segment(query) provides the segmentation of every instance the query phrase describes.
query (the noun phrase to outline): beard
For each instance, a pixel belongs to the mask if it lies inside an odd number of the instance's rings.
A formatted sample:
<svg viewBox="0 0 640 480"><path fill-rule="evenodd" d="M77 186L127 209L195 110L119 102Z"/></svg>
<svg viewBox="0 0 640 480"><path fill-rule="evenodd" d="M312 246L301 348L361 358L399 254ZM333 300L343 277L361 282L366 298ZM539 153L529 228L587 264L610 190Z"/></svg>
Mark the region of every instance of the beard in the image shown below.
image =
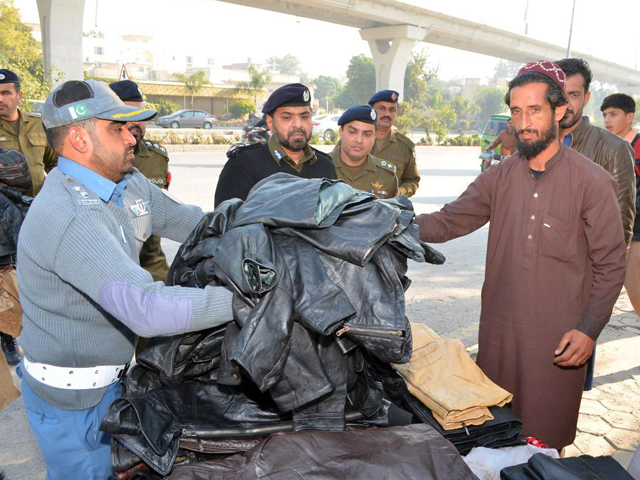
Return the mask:
<svg viewBox="0 0 640 480"><path fill-rule="evenodd" d="M280 145L288 150L295 152L301 151L305 149L311 137L303 128L293 129L286 133L286 137L280 132L275 128L273 130L273 134L275 138ZM304 136L300 138L292 138L293 134L301 133Z"/></svg>
<svg viewBox="0 0 640 480"><path fill-rule="evenodd" d="M552 120L548 128L540 134L541 132L531 129L520 130L516 131L516 142L517 150L525 159L529 160L537 156L541 153L555 140L557 140L558 129L556 123ZM534 132L538 134L538 140L521 140L520 135L525 131Z"/></svg>
<svg viewBox="0 0 640 480"><path fill-rule="evenodd" d="M560 121L559 124L561 128L566 129L573 127L582 117L582 112L577 114L569 107Z"/></svg>
<svg viewBox="0 0 640 480"><path fill-rule="evenodd" d="M136 141L136 147L139 145L144 135L144 134L140 126L136 125L131 125L128 130L132 134Z"/></svg>

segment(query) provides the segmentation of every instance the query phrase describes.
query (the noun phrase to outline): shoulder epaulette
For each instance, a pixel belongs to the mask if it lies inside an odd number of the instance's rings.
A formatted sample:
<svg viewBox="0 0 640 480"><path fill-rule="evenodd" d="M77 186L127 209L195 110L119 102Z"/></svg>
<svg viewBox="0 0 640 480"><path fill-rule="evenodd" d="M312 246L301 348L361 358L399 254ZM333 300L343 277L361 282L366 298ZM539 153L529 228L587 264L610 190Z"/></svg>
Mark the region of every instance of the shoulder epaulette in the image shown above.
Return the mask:
<svg viewBox="0 0 640 480"><path fill-rule="evenodd" d="M329 160L330 161L332 161L331 157L329 154L310 146L310 147L312 151L316 156L316 158L325 158Z"/></svg>
<svg viewBox="0 0 640 480"><path fill-rule="evenodd" d="M396 132L396 137L404 144L410 148L410 150L414 150L415 148L415 143L412 141L406 136L398 132Z"/></svg>
<svg viewBox="0 0 640 480"><path fill-rule="evenodd" d="M24 111L25 115L36 118L41 119L41 114L37 112L28 111L30 112L25 112Z"/></svg>
<svg viewBox="0 0 640 480"><path fill-rule="evenodd" d="M162 146L155 142L152 142L148 140L144 140L145 145L151 150L163 156L168 158L168 153L165 147Z"/></svg>
<svg viewBox="0 0 640 480"><path fill-rule="evenodd" d="M374 160L377 166L378 166L395 174L397 170L397 167L393 164L392 163L382 159L375 157L374 156Z"/></svg>
<svg viewBox="0 0 640 480"><path fill-rule="evenodd" d="M241 153L249 149L260 147L263 143L239 143L232 145L229 149L226 154L228 158L232 158L237 156Z"/></svg>

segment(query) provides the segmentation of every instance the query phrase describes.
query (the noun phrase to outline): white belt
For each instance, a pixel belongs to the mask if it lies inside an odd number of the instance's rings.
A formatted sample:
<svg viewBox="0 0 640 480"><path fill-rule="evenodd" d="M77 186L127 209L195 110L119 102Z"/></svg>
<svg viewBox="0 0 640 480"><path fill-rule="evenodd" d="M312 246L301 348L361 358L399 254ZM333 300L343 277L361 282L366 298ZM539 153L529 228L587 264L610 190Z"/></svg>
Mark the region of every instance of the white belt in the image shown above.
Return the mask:
<svg viewBox="0 0 640 480"><path fill-rule="evenodd" d="M40 382L52 387L63 389L75 390L79 390L101 388L112 384L118 381L125 373L128 364L118 365L108 365L82 368L78 367L61 367L29 361L25 356L23 360L25 368L31 376Z"/></svg>

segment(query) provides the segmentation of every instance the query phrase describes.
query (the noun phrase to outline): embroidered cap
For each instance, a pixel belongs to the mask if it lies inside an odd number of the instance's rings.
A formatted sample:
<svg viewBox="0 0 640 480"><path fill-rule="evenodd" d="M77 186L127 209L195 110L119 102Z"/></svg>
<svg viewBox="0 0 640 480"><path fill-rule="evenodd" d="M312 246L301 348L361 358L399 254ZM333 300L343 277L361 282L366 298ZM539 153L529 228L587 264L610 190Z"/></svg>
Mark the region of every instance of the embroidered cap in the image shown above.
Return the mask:
<svg viewBox="0 0 640 480"><path fill-rule="evenodd" d="M85 81L68 81L59 86L48 95L41 112L43 125L47 128L51 128L69 124L92 118L121 122L138 121L147 121L156 116L157 112L146 108L138 108L125 105L118 97L114 91L107 86L104 82L92 80Z"/></svg>
<svg viewBox="0 0 640 480"><path fill-rule="evenodd" d="M539 60L535 62L531 62L525 65L518 71L517 76L529 72L538 72L548 77L564 90L566 90L567 78L565 73L555 62Z"/></svg>

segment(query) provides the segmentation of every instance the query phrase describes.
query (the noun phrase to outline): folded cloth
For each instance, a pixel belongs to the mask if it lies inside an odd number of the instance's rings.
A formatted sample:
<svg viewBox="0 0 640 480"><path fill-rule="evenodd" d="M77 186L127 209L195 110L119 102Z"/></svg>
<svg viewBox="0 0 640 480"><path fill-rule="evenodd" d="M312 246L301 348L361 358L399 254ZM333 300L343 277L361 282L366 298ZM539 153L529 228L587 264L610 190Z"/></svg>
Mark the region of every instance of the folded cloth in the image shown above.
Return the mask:
<svg viewBox="0 0 640 480"><path fill-rule="evenodd" d="M502 406L511 401L512 395L491 381L473 361L460 341L441 338L431 329L425 325L412 323L411 328L413 336L413 351L411 359L407 364L394 365L395 370L406 380L409 391L427 406L445 430L451 430L470 425L480 425L492 418L487 406Z"/></svg>
<svg viewBox="0 0 640 480"><path fill-rule="evenodd" d="M491 449L483 447L479 447L473 448L471 452L463 458L465 462L480 480L500 480L500 473L502 469L527 462L534 454L540 453L548 456L552 458L559 458L558 450L552 449L544 449L536 447L532 445L521 445L523 446L508 447L497 449Z"/></svg>
<svg viewBox="0 0 640 480"><path fill-rule="evenodd" d="M444 430L434 417L430 410L412 395L408 394L403 398L408 407L420 420L431 425L449 441L454 445L461 455L467 455L473 447L500 448L527 444L524 434L522 423L508 407L488 407L494 418L479 426L470 426L453 430Z"/></svg>
<svg viewBox="0 0 640 480"><path fill-rule="evenodd" d="M423 424L377 429L364 429L341 432L309 431L298 433L271 436L250 451L220 460L202 462L174 467L170 480L200 480L227 479L246 480L262 478L295 479L339 479L350 480L354 478L431 479L452 479L461 480L477 478L450 444L429 425Z"/></svg>
<svg viewBox="0 0 640 480"><path fill-rule="evenodd" d="M555 480L559 479L566 480L634 480L613 457L605 456L595 457L584 455L577 457L554 459L539 453L529 459L527 463L505 468L501 472L501 480Z"/></svg>

